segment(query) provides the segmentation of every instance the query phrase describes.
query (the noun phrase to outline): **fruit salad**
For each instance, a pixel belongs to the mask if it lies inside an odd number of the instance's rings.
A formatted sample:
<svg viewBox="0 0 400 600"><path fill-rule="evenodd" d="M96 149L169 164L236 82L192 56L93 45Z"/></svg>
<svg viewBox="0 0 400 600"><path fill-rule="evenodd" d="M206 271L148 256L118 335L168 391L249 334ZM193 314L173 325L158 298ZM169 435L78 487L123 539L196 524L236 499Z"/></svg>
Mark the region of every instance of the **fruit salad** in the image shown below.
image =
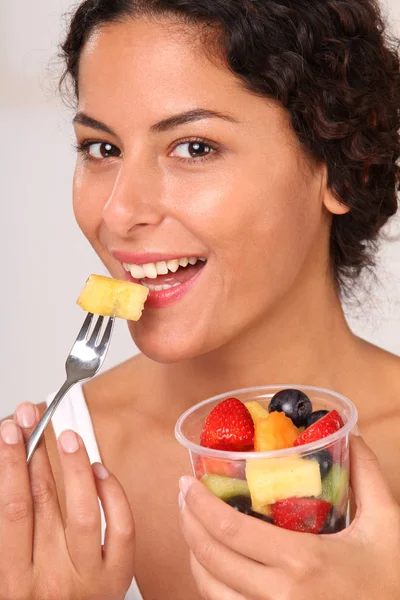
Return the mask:
<svg viewBox="0 0 400 600"><path fill-rule="evenodd" d="M344 428L345 423L337 409L322 408L319 401L313 402L304 391L297 389L281 389L269 399L243 401L236 397L228 397L215 404L202 421L199 444L202 448L214 450L211 457L209 452L191 451L194 473L211 492L240 512L289 530L316 534L321 533L335 533L345 528L347 523L349 472L347 435L333 435Z"/></svg>

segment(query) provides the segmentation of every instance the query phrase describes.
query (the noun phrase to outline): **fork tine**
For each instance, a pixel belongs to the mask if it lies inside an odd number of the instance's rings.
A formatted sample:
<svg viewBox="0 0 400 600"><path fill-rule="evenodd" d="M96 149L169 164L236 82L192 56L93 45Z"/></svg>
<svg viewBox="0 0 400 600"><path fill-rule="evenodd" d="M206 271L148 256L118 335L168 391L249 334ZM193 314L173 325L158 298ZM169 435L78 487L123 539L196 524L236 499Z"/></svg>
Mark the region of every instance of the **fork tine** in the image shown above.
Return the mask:
<svg viewBox="0 0 400 600"><path fill-rule="evenodd" d="M76 341L82 341L87 338L86 337L91 324L93 318L93 314L92 313L88 313L86 318L78 335Z"/></svg>
<svg viewBox="0 0 400 600"><path fill-rule="evenodd" d="M27 458L25 462L29 463L34 452L44 432L57 408L67 392L74 385L80 381L89 379L95 375L101 367L106 356L113 328L114 317L110 317L103 335L101 338L97 347L95 345L100 333L104 318L100 315L88 342L87 339L88 333L94 314L88 313L69 355L66 361L66 373L67 377L65 382L55 396L32 433L26 445Z"/></svg>
<svg viewBox="0 0 400 600"><path fill-rule="evenodd" d="M111 335L113 328L114 321L114 317L110 317L105 330L102 338L97 348L100 353L102 353L106 351Z"/></svg>
<svg viewBox="0 0 400 600"><path fill-rule="evenodd" d="M103 316L99 316L96 323L92 333L88 341L88 346L93 348L96 344L96 342L100 332L104 318Z"/></svg>

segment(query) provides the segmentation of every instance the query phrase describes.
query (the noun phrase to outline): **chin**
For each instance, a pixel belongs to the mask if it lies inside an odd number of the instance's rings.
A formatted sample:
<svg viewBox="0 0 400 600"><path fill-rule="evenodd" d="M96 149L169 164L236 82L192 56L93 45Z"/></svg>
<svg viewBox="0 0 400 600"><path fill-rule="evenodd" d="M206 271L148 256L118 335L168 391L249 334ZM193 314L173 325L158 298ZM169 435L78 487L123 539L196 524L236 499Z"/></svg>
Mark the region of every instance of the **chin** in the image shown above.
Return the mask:
<svg viewBox="0 0 400 600"><path fill-rule="evenodd" d="M197 357L202 353L195 350L187 345L168 343L169 344L156 343L152 343L148 340L138 340L134 339L136 345L143 355L156 362L164 364L171 364L180 362Z"/></svg>
<svg viewBox="0 0 400 600"><path fill-rule="evenodd" d="M138 323L128 322L128 327L132 338L135 344L142 354L157 362L167 364L179 362L193 357L197 355L197 351L194 349L187 336L181 331L171 329L162 331L150 330L142 322Z"/></svg>
<svg viewBox="0 0 400 600"><path fill-rule="evenodd" d="M128 326L132 338L135 344L143 355L154 361L165 364L170 364L192 359L216 349L217 345L212 343L212 340L204 340L204 334L189 328L181 329L167 328L151 330L145 326L142 321L135 323L129 321Z"/></svg>

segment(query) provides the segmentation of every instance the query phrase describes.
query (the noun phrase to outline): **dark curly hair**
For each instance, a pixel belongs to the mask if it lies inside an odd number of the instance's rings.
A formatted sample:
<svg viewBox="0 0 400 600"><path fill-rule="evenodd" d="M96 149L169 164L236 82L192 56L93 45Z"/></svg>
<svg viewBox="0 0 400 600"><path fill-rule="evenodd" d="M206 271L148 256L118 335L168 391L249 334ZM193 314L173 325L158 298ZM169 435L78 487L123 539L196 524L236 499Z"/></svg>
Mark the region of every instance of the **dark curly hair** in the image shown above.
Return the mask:
<svg viewBox="0 0 400 600"><path fill-rule="evenodd" d="M93 30L104 24L138 16L171 16L185 23L200 25L209 40L212 34L228 67L252 92L278 101L290 113L292 126L303 146L314 159L327 165L329 186L338 200L350 209L347 214L333 217L331 233L331 256L333 272L339 288L359 275L363 267L373 265L373 256L380 229L397 210L397 192L399 179L400 131L400 85L398 43L388 36L377 2L372 0L87 0L80 4L73 17L61 52L67 66L61 82L71 76L77 98L79 94L78 77L81 51Z"/></svg>

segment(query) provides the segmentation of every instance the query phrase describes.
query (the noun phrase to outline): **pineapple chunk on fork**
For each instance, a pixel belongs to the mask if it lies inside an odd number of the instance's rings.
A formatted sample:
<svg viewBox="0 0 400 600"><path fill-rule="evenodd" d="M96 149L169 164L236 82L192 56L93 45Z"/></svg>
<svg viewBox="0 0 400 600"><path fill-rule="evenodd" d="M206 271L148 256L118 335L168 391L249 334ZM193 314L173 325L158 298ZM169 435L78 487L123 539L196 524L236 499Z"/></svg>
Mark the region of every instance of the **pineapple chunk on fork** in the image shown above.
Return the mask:
<svg viewBox="0 0 400 600"><path fill-rule="evenodd" d="M141 316L149 291L145 286L126 281L113 279L109 277L97 275L91 275L88 279L76 303L84 310L91 313L106 316L113 316L124 319L133 321L137 321Z"/></svg>

